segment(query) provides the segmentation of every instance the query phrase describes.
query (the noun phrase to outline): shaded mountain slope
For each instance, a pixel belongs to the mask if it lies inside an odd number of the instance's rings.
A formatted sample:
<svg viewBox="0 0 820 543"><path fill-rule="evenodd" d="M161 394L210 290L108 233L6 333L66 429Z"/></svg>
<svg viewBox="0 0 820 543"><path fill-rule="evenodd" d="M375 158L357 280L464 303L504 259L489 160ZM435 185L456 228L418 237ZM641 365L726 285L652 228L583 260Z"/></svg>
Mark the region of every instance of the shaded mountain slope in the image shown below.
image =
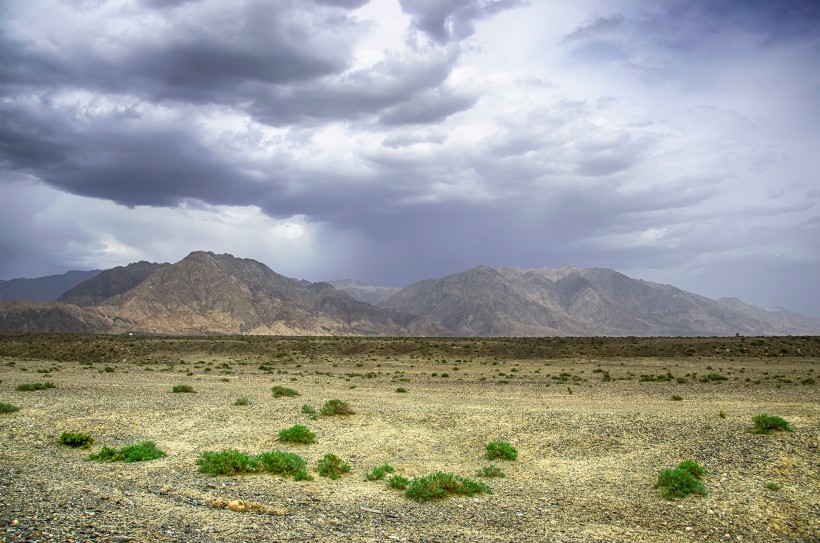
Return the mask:
<svg viewBox="0 0 820 543"><path fill-rule="evenodd" d="M114 321L95 312L72 305L53 302L4 301L0 303L0 330L4 333L105 333L117 330L119 325L127 329L128 323L120 321L116 327Z"/></svg>
<svg viewBox="0 0 820 543"><path fill-rule="evenodd" d="M0 300L22 300L48 302L57 300L63 293L81 283L99 274L101 270L79 271L74 270L61 274L29 279L25 278L19 278L8 280L0 280Z"/></svg>
<svg viewBox="0 0 820 543"><path fill-rule="evenodd" d="M107 299L126 292L140 284L152 274L170 265L166 263L162 264L141 261L124 266L120 266L104 271L66 291L57 301L84 307L99 305Z"/></svg>

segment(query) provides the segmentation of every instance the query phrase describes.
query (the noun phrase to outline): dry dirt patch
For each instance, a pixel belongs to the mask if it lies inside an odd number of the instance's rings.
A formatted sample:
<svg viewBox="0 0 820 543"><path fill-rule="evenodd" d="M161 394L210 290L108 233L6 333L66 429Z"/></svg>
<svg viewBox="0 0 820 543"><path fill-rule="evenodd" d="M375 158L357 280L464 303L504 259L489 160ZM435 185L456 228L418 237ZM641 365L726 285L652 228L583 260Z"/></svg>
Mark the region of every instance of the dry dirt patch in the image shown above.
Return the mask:
<svg viewBox="0 0 820 543"><path fill-rule="evenodd" d="M618 358L502 359L460 354L451 357L381 356L372 353L314 356L213 355L201 351L161 358L162 362L129 361L92 363L16 358L0 359L0 400L21 407L18 412L0 415L0 541L415 541L791 541L817 541L820 513L818 385L800 383L815 372L816 358L720 361L692 358ZM375 466L387 461L408 479L440 470L470 477L487 464L483 445L498 438L513 443L520 453L517 462L496 461L507 477L486 480L494 494L419 504L386 487L385 481L367 482L363 476ZM196 459L201 451L229 448L255 454L275 449L296 452L306 459L315 481L301 482L265 474L213 478L197 472ZM86 462L87 452L60 447L55 440L64 430L90 433L100 446L122 447L148 438L169 455L150 462L129 464ZM653 488L659 471L691 457L707 468L707 496L667 502ZM765 412L790 420L795 431L765 436L747 432L753 416ZM351 464L353 472L335 481L316 476L315 462L330 451ZM334 397L349 402L355 415L311 418L300 410L304 403L317 409ZM316 433L315 445L278 444L278 430L301 423ZM33 392L15 392L17 384L50 381L57 388ZM270 390L275 384L295 388L301 396L273 398ZM641 381L641 375L668 375L687 381ZM171 393L176 384L191 384L195 394ZM726 381L699 381L710 372L727 376ZM783 486L777 491L766 488L768 482ZM242 395L249 405L232 405Z"/></svg>

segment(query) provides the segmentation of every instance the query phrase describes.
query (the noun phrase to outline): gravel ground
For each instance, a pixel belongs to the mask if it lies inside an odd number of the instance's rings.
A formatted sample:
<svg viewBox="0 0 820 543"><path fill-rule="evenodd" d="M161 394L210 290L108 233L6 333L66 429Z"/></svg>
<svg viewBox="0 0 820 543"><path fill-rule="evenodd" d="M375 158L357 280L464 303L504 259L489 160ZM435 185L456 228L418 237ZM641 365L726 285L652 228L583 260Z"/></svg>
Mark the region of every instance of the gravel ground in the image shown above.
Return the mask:
<svg viewBox="0 0 820 543"><path fill-rule="evenodd" d="M21 407L17 412L0 415L0 542L35 541L166 542L344 541L469 542L655 542L724 541L799 542L820 541L820 462L818 446L820 385L799 383L817 371L817 359L746 359L732 367L706 369L707 359L566 359L535 361L437 361L414 358L345 357L268 362L271 372L258 369L262 360L193 353L184 359L161 364L119 363L106 372L102 365L0 358L0 400ZM363 476L378 463L388 462L409 479L440 470L471 477L489 462L483 457L485 443L499 438L510 442L520 451L517 462L497 461L507 477L484 479L494 493L425 503L413 502L381 481L367 482ZM275 449L297 452L307 460L315 481L301 482L265 474L215 478L197 472L196 459L202 451L228 448L254 454ZM667 502L653 488L659 471L691 457L707 469L707 496ZM129 464L86 461L102 445L119 447L149 438L169 455L154 461ZM781 416L791 422L795 432L759 435L748 432L752 417L763 412ZM316 475L315 462L330 451L350 463L352 472L335 482ZM349 402L356 414L310 420L300 409L304 403L317 408L333 397ZM297 446L277 443L278 430L303 423L317 434L316 444ZM85 431L97 440L87 451L61 447L56 440L65 431ZM639 375L668 373L687 378L687 382L640 382ZM273 398L269 390L274 383L295 388L302 394L294 398ZM34 392L15 392L18 383L55 382L56 388ZM192 384L195 394L171 394L175 384ZM726 375L726 381L699 382L708 372ZM249 399L247 406L232 405L240 395Z"/></svg>

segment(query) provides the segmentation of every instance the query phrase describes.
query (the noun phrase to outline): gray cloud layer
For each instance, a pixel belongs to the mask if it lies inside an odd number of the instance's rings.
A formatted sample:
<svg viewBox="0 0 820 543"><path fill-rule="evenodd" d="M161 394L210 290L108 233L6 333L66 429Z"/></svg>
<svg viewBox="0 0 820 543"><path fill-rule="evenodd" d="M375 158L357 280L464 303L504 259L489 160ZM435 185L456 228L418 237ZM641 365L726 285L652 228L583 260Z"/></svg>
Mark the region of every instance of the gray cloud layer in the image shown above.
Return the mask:
<svg viewBox="0 0 820 543"><path fill-rule="evenodd" d="M785 266L801 278L820 271L816 204L816 126L820 125L819 88L807 69L820 61L820 13L811 2L676 2L648 7L624 0L603 13L553 13L541 5L514 0L399 1L406 25L395 43L372 58L365 55L374 25L356 11L372 7L364 0L247 0L233 4L195 0L144 0L140 3L102 3L80 10L71 3L43 0L34 7L22 0L5 6L0 32L0 180L3 190L0 276L52 273L68 265L103 267L120 255L168 261L194 249L220 249L207 244L242 245L247 236L250 253L286 273L348 275L383 283L404 283L477 265L598 265L630 270L712 295L738 295L758 304L780 301L820 315L820 300L799 294L805 284L780 285L775 274L759 278L770 289L756 300L739 291L720 291L733 270L747 270L750 261L773 274ZM494 23L503 13L528 37L527 51L493 65L486 54L515 43L518 35L494 36ZM273 230L271 245L299 255L299 261L252 247L266 244L260 225ZM183 224L187 219L220 226L192 231ZM117 215L108 201L131 209ZM291 226L307 233L295 238Z"/></svg>

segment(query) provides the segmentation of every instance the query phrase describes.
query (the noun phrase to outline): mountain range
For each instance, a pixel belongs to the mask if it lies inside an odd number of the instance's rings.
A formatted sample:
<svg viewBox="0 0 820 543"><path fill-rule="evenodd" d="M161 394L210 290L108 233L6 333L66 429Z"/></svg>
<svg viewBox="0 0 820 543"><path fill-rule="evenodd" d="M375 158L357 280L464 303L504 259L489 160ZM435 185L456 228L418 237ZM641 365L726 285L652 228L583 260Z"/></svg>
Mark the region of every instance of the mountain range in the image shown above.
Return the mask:
<svg viewBox="0 0 820 543"><path fill-rule="evenodd" d="M373 286L350 279L315 283L287 278L254 260L197 250L175 264L140 262L99 272L87 272L89 277L65 288L46 302L41 298L0 302L0 333L73 332L197 335L226 334L322 335L503 336L610 335L617 336L820 335L820 321L787 311L763 309L735 299L714 300L667 285L633 279L610 269L595 268L523 269L480 266L442 278L421 281L405 288Z"/></svg>

